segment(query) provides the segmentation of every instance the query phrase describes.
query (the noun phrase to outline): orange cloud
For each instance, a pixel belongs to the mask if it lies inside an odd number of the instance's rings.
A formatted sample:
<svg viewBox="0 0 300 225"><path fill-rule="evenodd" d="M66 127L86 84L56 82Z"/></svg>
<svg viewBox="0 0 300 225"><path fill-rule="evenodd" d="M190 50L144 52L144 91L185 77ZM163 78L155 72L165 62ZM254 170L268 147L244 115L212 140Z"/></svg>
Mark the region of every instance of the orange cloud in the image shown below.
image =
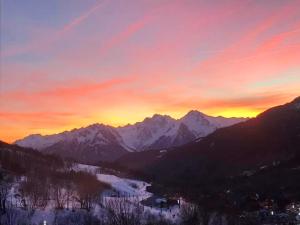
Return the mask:
<svg viewBox="0 0 300 225"><path fill-rule="evenodd" d="M266 93L261 93L251 94L251 96L247 96L238 98L214 98L202 97L185 99L181 101L175 102L174 101L164 105L162 103L157 109L158 111L163 112L181 112L180 115L182 115L187 111L191 109L197 109L201 111L210 115L218 116L233 117L253 117L265 110L271 107L285 103L290 101L300 94L296 92L290 93L284 93L268 92ZM160 100L165 103L167 99L162 98L164 99Z"/></svg>
<svg viewBox="0 0 300 225"><path fill-rule="evenodd" d="M68 117L76 115L75 113L65 112L51 112L47 111L49 112L0 112L0 119L3 119L8 120L14 122L18 122L30 120L39 121L52 121L60 117Z"/></svg>
<svg viewBox="0 0 300 225"><path fill-rule="evenodd" d="M135 80L135 76L128 76L126 77L116 78L108 80L101 82L96 82L88 83L84 80L77 81L71 85L57 86L53 88L50 86L48 89L40 91L14 91L6 93L3 93L2 98L3 100L9 98L16 100L28 97L28 98L43 97L65 97L76 98L80 96L85 96L91 93L99 91L109 90L114 87L120 85L124 84L129 83Z"/></svg>

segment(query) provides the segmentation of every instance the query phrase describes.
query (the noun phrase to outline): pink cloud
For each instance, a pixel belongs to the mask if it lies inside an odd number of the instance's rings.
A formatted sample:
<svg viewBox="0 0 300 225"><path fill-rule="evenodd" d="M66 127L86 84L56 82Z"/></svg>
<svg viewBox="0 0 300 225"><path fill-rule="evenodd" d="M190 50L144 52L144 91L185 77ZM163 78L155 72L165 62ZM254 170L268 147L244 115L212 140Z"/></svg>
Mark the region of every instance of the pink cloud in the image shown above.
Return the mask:
<svg viewBox="0 0 300 225"><path fill-rule="evenodd" d="M145 17L140 20L133 23L128 26L122 31L117 35L113 37L107 42L105 43L104 47L100 49L99 54L100 57L104 55L111 49L123 42L134 34L145 26L153 17L154 16L150 15Z"/></svg>
<svg viewBox="0 0 300 225"><path fill-rule="evenodd" d="M277 10L267 18L248 31L246 31L240 39L234 42L228 47L217 53L205 60L202 60L197 67L192 70L191 74L194 76L202 76L205 81L205 85L210 85L211 88L226 85L229 87L244 87L242 85L261 78L271 76L280 72L293 65L297 65L297 60L299 57L299 46L294 46L290 47L286 45L280 47L279 44L285 42L283 41L290 37L299 35L297 28L291 28L288 31L273 35L269 38L261 43L260 43L259 38L262 34L267 32L280 21L297 14L298 12L297 8L294 4L290 4L281 9ZM204 74L209 74L209 79L205 79ZM253 47L258 44L258 47Z"/></svg>

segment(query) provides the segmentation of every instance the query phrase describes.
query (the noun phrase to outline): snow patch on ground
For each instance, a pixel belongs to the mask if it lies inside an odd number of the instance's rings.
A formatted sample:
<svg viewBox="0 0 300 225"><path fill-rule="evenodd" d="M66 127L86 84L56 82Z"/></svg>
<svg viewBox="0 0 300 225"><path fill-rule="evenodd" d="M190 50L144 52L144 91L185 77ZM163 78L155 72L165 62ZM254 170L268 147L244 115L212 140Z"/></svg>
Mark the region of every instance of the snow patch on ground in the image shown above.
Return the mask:
<svg viewBox="0 0 300 225"><path fill-rule="evenodd" d="M73 167L74 170L78 172L78 171L82 171L90 173L95 174L100 170L100 167L96 166L89 165L83 164L78 164L80 163L76 164Z"/></svg>
<svg viewBox="0 0 300 225"><path fill-rule="evenodd" d="M97 178L101 181L110 184L115 191L119 192L120 198L125 197L135 205L137 198L139 202L152 196L153 194L147 191L146 188L152 184L142 181L118 177L114 175L102 174L97 174ZM168 208L160 208L145 206L143 206L144 210L148 215L152 215L158 217L162 217L166 219L170 220L174 222L178 221L180 218L180 209L178 205L173 206ZM103 198L109 199L112 197L106 196ZM184 204L183 200L180 201Z"/></svg>
<svg viewBox="0 0 300 225"><path fill-rule="evenodd" d="M97 178L98 180L111 185L113 189L120 193L122 195L126 196L139 197L143 199L150 197L152 194L146 191L147 186L150 186L150 184L142 181L134 180L123 178L118 177L114 175L102 174L97 174Z"/></svg>

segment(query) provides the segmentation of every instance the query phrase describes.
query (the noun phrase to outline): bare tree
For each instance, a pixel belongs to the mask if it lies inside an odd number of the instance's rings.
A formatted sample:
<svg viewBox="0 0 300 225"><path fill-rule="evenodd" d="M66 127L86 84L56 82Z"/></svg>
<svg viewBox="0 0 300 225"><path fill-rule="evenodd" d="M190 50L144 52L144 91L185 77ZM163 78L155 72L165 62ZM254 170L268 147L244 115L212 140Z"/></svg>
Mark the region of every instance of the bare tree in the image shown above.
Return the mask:
<svg viewBox="0 0 300 225"><path fill-rule="evenodd" d="M24 197L24 205L27 209L27 207L32 211L33 211L38 208L44 208L47 206L49 197L49 191L47 185L43 182L30 176L20 184L20 192Z"/></svg>
<svg viewBox="0 0 300 225"><path fill-rule="evenodd" d="M57 184L56 184L52 186L52 197L54 198L55 202L55 208L58 209L63 209L67 202L67 194L65 190L63 189L61 185Z"/></svg>
<svg viewBox="0 0 300 225"><path fill-rule="evenodd" d="M194 204L185 203L184 205L183 203L180 209L181 220L183 225L194 224L199 224L201 219L200 218L200 211L198 206Z"/></svg>
<svg viewBox="0 0 300 225"><path fill-rule="evenodd" d="M27 212L25 211L21 211L15 208L7 208L6 213L0 217L0 224L3 225L13 225L30 224L29 218L30 220L30 218Z"/></svg>
<svg viewBox="0 0 300 225"><path fill-rule="evenodd" d="M134 225L139 225L141 222L143 211L143 207L142 207L137 199L133 200L125 197L122 197L118 198L109 198L104 200L104 205L107 210L107 221L108 225L123 225L127 224Z"/></svg>
<svg viewBox="0 0 300 225"><path fill-rule="evenodd" d="M0 214L4 214L6 211L6 206L8 198L9 192L10 188L11 190L12 181L12 177L11 177L3 172L1 170L0 172Z"/></svg>
<svg viewBox="0 0 300 225"><path fill-rule="evenodd" d="M70 182L66 182L64 186L65 190L66 202L66 208L69 209L70 207L70 202L72 202L72 199L75 194L75 186L72 182L68 181Z"/></svg>
<svg viewBox="0 0 300 225"><path fill-rule="evenodd" d="M104 189L108 188L108 185L105 184L98 181L95 175L90 174L85 172L82 172L77 174L76 181L76 190L77 196L76 198L79 203L81 208L90 211L90 210L95 202L97 202L98 198L99 198L101 193Z"/></svg>

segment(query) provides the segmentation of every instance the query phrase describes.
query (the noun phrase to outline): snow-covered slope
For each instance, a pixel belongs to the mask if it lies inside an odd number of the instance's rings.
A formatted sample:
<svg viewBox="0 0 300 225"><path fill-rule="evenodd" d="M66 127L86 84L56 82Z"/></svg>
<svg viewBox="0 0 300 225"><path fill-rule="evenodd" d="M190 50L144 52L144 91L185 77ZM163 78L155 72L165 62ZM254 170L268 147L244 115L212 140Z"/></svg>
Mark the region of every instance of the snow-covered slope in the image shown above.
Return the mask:
<svg viewBox="0 0 300 225"><path fill-rule="evenodd" d="M208 116L200 112L193 110L188 113L183 117L177 120L167 115L159 115L155 114L152 118L146 118L143 122L139 122L135 124L117 128L120 135L123 139L125 144L131 149L138 151L146 150L151 148L158 149L171 147L181 145L200 137L204 137L213 132L218 128L229 126L247 120L243 118L234 118L214 117Z"/></svg>
<svg viewBox="0 0 300 225"><path fill-rule="evenodd" d="M229 126L245 120L244 118L232 118L214 117L208 116L200 112L193 110L188 113L183 117L177 120L169 116L156 114L152 116L134 124L116 128L101 124L96 124L86 127L63 132L58 134L44 136L37 134L31 135L15 142L15 144L25 147L29 147L49 153L55 153L65 157L71 157L78 160L82 160L92 162L104 160L112 160L129 151L141 151L151 149L162 149L181 145L194 140L197 138L206 136L221 127Z"/></svg>
<svg viewBox="0 0 300 225"><path fill-rule="evenodd" d="M33 134L28 136L23 139L17 141L14 143L20 146L32 148L37 149L43 149L52 145L62 140L63 140L64 136L62 132L61 134L49 135L41 136L43 135L37 134Z"/></svg>
<svg viewBox="0 0 300 225"><path fill-rule="evenodd" d="M42 151L46 153L56 154L64 157L71 158L79 161L93 163L101 161L113 160L119 157L127 152L127 147L122 138L118 133L115 128L108 126L100 124L95 124L84 128L76 129L57 134L44 136L40 135L31 135L21 140L15 142L18 146L29 147Z"/></svg>
<svg viewBox="0 0 300 225"><path fill-rule="evenodd" d="M126 144L132 149L137 150L137 151L146 149L158 140L163 136L174 136L178 128L178 124L176 120L168 116L156 115L150 118L146 118L143 122L139 122L133 125L129 125L122 127L117 128L120 135L123 139Z"/></svg>

